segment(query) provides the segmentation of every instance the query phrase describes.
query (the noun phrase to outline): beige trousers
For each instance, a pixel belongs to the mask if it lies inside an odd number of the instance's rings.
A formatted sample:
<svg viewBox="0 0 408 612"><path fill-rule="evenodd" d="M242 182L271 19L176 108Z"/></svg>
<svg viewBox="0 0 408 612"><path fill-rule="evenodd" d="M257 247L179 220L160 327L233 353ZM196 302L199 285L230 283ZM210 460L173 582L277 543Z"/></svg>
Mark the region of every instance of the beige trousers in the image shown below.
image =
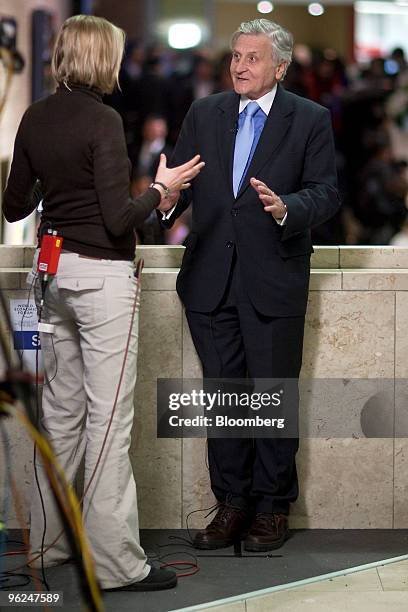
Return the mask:
<svg viewBox="0 0 408 612"><path fill-rule="evenodd" d="M56 326L53 334L40 333L46 380L43 388L41 424L69 481L73 482L83 457L85 466L84 487L88 484L98 458L111 414L124 355L137 283L133 275L134 268L132 262L90 259L63 251L60 258L58 273L50 281L46 290L42 321ZM103 456L94 479L83 501L83 520L95 562L97 576L103 588L112 588L143 580L151 570L139 540L136 487L128 453L133 419L133 400L136 377L138 333L138 322L136 314L123 379L112 425ZM37 453L38 476L46 513L45 547L55 539L62 527L42 465ZM32 555L40 552L43 529L43 516L38 489L34 478L32 491L30 544ZM63 535L44 556L45 566L60 564L71 556L66 539ZM36 301L40 298L40 283L36 281ZM40 558L33 566L41 567ZM34 258L33 271L37 267Z"/></svg>

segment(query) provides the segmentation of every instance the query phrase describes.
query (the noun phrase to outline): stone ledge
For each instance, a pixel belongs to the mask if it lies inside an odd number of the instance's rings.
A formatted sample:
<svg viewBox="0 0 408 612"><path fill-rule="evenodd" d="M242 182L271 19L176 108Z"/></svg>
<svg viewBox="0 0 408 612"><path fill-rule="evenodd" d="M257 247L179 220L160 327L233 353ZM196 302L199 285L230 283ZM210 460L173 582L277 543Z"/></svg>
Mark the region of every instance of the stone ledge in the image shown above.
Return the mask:
<svg viewBox="0 0 408 612"><path fill-rule="evenodd" d="M346 270L336 269L325 269L313 268L311 272L309 291L326 291L330 290L347 291L408 291L408 269L385 268L381 269L350 269ZM176 279L180 268L163 266L165 267L145 267L142 276L142 288L146 291L176 291ZM0 290L21 289L27 289L26 278L30 268L20 267L0 267Z"/></svg>
<svg viewBox="0 0 408 612"><path fill-rule="evenodd" d="M408 269L408 247L377 246L352 246L340 245L338 246L316 246L311 258L311 267L317 269ZM137 259L144 258L145 268L180 268L185 247L176 245L142 245L137 247ZM35 246L16 246L0 245L0 264L3 268L30 267Z"/></svg>
<svg viewBox="0 0 408 612"><path fill-rule="evenodd" d="M340 246L314 246L314 252L311 257L311 268L330 269L334 268L335 269L339 269L340 253Z"/></svg>
<svg viewBox="0 0 408 612"><path fill-rule="evenodd" d="M342 290L342 271L337 269L331 269L333 270L325 269L311 269L309 288L310 291L337 290Z"/></svg>
<svg viewBox="0 0 408 612"><path fill-rule="evenodd" d="M408 247L377 246L352 246L341 245L337 246L316 246L311 259L312 268L327 269L349 269L374 268L378 269L389 268L408 269ZM179 268L184 251L184 247L180 245L139 245L137 249L137 257L144 259L146 268ZM35 248L34 246L16 246L0 245L0 266L5 267L11 267L30 266Z"/></svg>
<svg viewBox="0 0 408 612"><path fill-rule="evenodd" d="M342 290L389 290L404 291L408 290L408 270L391 268L387 269L377 269L373 268L368 270L360 269L361 270L351 269L342 271Z"/></svg>
<svg viewBox="0 0 408 612"><path fill-rule="evenodd" d="M342 269L361 269L367 268L384 269L397 268L401 269L408 268L408 247L378 246L363 246L359 247L353 246L340 246L340 254L339 267Z"/></svg>

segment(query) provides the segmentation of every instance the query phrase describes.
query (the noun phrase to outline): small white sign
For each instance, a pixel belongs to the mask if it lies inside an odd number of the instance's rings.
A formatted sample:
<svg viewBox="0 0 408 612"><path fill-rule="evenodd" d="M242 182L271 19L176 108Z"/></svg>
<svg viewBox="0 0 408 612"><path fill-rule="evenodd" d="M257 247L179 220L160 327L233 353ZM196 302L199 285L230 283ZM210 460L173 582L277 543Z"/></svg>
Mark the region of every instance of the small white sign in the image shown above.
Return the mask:
<svg viewBox="0 0 408 612"><path fill-rule="evenodd" d="M36 352L39 351L38 360L38 370L40 375L43 372L42 359L40 347L40 336L38 330L38 322L36 305L34 299L10 299L10 313L12 328L13 349L20 351L25 369L29 372L35 374L36 370Z"/></svg>

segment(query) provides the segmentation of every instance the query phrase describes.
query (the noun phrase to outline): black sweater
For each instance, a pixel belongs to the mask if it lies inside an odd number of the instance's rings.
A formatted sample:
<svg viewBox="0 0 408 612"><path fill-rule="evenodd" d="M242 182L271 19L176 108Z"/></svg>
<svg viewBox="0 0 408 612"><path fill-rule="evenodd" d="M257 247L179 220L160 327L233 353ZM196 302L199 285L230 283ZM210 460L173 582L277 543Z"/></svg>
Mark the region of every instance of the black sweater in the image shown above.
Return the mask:
<svg viewBox="0 0 408 612"><path fill-rule="evenodd" d="M142 222L160 202L160 192L153 187L135 201L129 198L130 178L130 165L128 161L122 121L118 113L110 107L103 104L101 96L96 90L77 85L69 85L72 91L61 85L54 94L30 106L24 114L17 133L11 170L3 202L3 213L9 222L21 220L33 211L37 203L31 196L37 178L41 183L43 199L42 228L50 225L64 237L63 248L80 254L111 259L133 260L135 250L135 240L133 228Z"/></svg>

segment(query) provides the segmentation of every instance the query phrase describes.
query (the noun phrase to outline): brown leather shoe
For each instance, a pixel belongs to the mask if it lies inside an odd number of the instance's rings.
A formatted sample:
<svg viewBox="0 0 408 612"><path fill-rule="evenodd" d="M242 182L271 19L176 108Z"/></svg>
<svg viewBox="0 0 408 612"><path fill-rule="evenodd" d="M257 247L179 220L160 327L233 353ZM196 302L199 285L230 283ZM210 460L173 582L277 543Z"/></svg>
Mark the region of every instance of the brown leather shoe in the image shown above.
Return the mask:
<svg viewBox="0 0 408 612"><path fill-rule="evenodd" d="M284 514L257 513L245 540L244 547L246 551L253 552L264 552L281 547L289 536L288 521L288 516Z"/></svg>
<svg viewBox="0 0 408 612"><path fill-rule="evenodd" d="M238 508L224 504L222 504L219 508L214 518L204 530L198 532L195 537L193 542L193 546L198 549L212 550L231 546L236 540L241 538L242 533L249 527L249 516L247 512Z"/></svg>

